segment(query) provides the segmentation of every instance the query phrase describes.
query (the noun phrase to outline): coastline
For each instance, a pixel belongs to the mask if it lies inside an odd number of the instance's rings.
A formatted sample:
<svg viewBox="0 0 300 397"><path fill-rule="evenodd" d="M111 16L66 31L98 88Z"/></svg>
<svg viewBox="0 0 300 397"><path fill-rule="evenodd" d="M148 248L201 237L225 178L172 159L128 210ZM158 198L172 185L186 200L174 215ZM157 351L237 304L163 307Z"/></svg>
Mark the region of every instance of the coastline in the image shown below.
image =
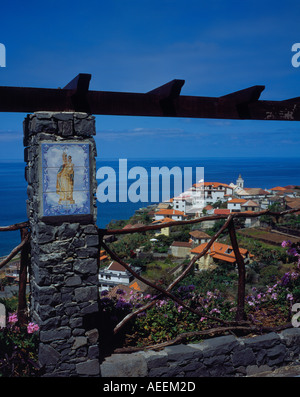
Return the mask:
<svg viewBox="0 0 300 397"><path fill-rule="evenodd" d="M174 166L185 167L204 166L204 180L217 181L225 183L234 182L240 172L245 180L245 185L249 187L259 187L263 189L278 186L283 186L291 184L300 184L300 159L295 157L291 158L242 157L230 158L225 157L195 158L137 158L128 159L128 166L142 165L147 170L156 166L161 167L165 165L170 168ZM24 177L24 169L25 165L24 161L1 160L0 165L0 225L5 226L27 220L26 210L27 190L27 184ZM97 202L98 214L97 227L104 228L112 220L128 219L139 209L155 203L150 202L124 203L101 203ZM21 241L19 232L0 233L0 255L5 256ZM115 167L117 175L119 159L114 158L108 159L97 158L97 169L103 165Z"/></svg>

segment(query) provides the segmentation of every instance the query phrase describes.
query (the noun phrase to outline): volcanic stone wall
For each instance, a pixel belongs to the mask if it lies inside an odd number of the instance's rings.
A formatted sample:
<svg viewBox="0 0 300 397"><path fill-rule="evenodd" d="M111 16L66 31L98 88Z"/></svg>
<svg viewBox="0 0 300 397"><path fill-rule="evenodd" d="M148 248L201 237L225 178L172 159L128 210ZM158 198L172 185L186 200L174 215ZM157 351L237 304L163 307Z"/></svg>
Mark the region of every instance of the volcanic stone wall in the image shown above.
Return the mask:
<svg viewBox="0 0 300 397"><path fill-rule="evenodd" d="M238 338L232 335L212 338L199 343L184 345L169 346L160 351L145 351L128 354L114 354L106 358L101 364L101 376L106 377L165 377L169 378L178 377L240 377L256 375L265 372L271 372L284 366L293 366L300 369L300 328L291 328L278 333L273 332L259 336ZM298 377L300 374L298 369Z"/></svg>

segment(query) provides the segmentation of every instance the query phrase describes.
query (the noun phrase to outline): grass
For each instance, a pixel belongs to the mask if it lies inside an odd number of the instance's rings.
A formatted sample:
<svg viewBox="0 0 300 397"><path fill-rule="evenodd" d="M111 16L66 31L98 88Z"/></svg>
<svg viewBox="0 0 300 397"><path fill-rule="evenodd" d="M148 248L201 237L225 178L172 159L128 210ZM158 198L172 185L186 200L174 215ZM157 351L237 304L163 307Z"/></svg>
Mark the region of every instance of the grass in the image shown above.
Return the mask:
<svg viewBox="0 0 300 397"><path fill-rule="evenodd" d="M164 276L167 271L172 269L175 265L168 263L164 261L155 261L157 262L152 262L148 264L146 270L142 273L143 277L153 280L159 279L160 277Z"/></svg>

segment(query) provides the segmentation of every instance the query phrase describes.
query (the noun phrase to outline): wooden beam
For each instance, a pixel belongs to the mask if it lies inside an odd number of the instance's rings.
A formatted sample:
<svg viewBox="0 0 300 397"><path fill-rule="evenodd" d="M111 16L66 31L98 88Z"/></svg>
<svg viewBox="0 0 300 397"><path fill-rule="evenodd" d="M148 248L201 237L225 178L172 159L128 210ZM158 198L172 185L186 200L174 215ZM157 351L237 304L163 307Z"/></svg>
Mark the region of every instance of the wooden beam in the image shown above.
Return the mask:
<svg viewBox="0 0 300 397"><path fill-rule="evenodd" d="M249 111L248 104L258 101L262 91L265 89L265 86L254 86L248 88L231 93L226 95L219 98L219 102L224 104L228 106L234 106L238 113L240 118L243 119L251 118Z"/></svg>
<svg viewBox="0 0 300 397"><path fill-rule="evenodd" d="M62 89L65 90L71 90L72 92L70 97L74 110L79 109L77 110L83 111L90 114L90 109L89 104L87 98L87 94L89 89L89 85L91 78L91 74L79 74L70 82Z"/></svg>
<svg viewBox="0 0 300 397"><path fill-rule="evenodd" d="M173 100L180 96L181 89L185 82L184 80L173 80L168 83L153 90L147 93L149 95L157 95L159 98L159 102L164 116L175 117L177 116L176 111Z"/></svg>
<svg viewBox="0 0 300 397"><path fill-rule="evenodd" d="M155 95L159 95L160 97L167 98L174 98L179 96L183 85L184 85L185 81L183 80L177 80L175 79L155 89L148 92L147 94Z"/></svg>
<svg viewBox="0 0 300 397"><path fill-rule="evenodd" d="M91 74L84 74L80 73L62 89L68 89L83 92L87 92L89 89L89 85L91 78Z"/></svg>
<svg viewBox="0 0 300 397"><path fill-rule="evenodd" d="M262 86L259 85L251 87L245 89L234 92L220 97L220 99L230 100L231 101L237 104L254 102L258 100L261 94L261 93L265 88L265 86Z"/></svg>
<svg viewBox="0 0 300 397"><path fill-rule="evenodd" d="M255 86L219 97L184 96L179 94L185 80L174 80L147 93L114 92L104 91L89 91L90 74L80 74L62 89L58 89L15 87L0 87L0 112L18 112L29 113L39 111L80 111L98 115L112 115L162 117L199 118L220 119L279 120L300 121L300 103L299 98L280 101L268 101L258 100L265 86Z"/></svg>

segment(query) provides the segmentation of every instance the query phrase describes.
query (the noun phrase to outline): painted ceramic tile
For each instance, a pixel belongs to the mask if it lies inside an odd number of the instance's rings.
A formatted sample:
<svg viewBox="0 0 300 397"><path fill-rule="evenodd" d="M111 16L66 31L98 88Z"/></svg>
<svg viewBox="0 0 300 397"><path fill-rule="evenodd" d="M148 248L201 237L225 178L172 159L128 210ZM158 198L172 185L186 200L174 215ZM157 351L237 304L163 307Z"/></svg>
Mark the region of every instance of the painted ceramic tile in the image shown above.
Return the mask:
<svg viewBox="0 0 300 397"><path fill-rule="evenodd" d="M43 207L42 212L44 216L71 215L90 214L90 187L89 150L89 144L79 143L41 143L42 161L42 183Z"/></svg>

